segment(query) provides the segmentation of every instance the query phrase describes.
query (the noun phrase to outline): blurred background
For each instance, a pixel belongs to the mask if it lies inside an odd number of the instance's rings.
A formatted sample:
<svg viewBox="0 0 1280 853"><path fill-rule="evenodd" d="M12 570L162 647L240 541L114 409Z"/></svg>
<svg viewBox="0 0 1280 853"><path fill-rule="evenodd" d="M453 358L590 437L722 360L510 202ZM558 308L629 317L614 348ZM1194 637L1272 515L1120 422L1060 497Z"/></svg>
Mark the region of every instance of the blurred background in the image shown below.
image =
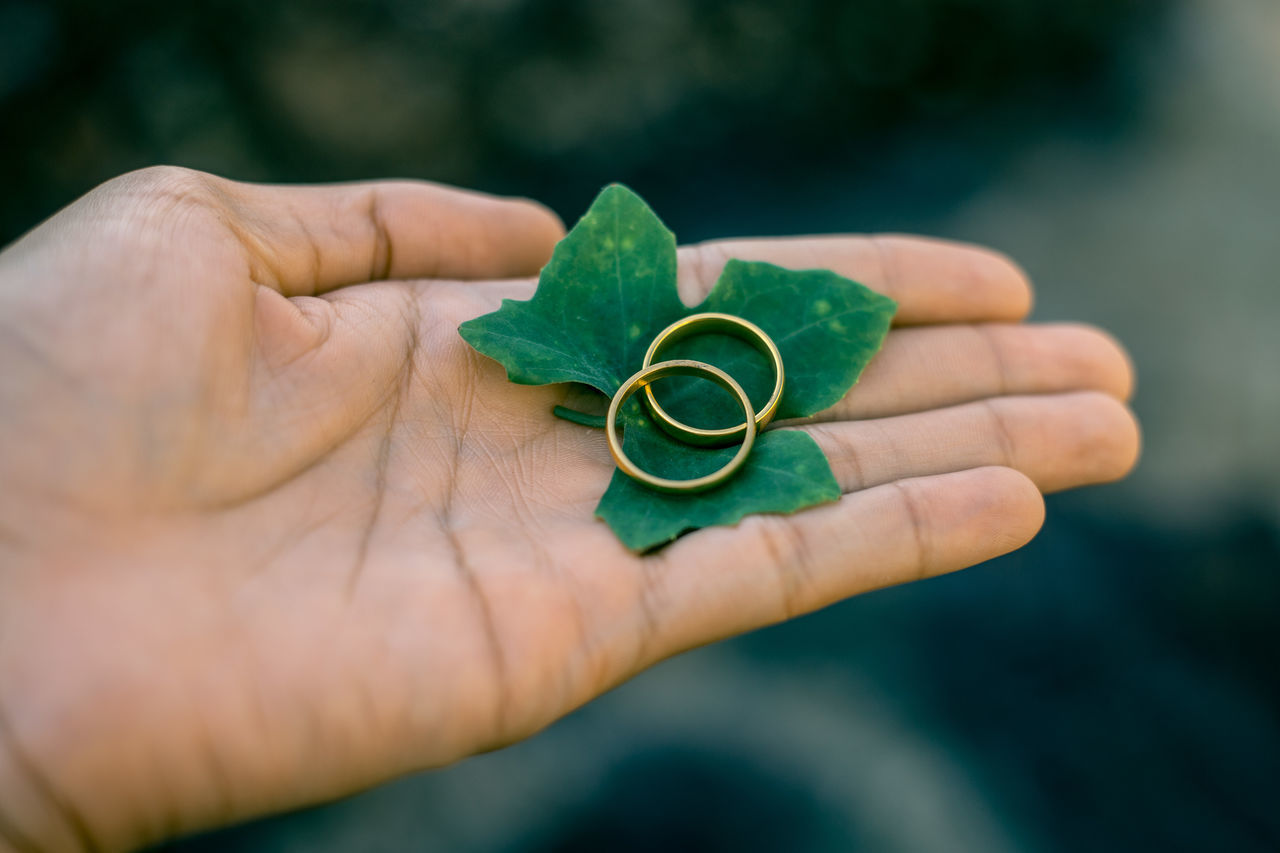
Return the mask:
<svg viewBox="0 0 1280 853"><path fill-rule="evenodd" d="M645 196L683 241L735 235L902 230L980 241L1015 255L1038 282L1037 320L1089 320L1117 332L1137 361L1147 454L1126 483L1051 498L1045 532L1024 551L960 574L872 594L663 664L522 744L334 804L167 845L166 851L576 851L652 849L834 851L1280 850L1280 102L1280 5L1272 0L742 0L376 0L316 5L250 0L207 3L0 0L0 243L6 243L99 182L134 167L171 162L250 181L316 181L405 176L541 198L572 223L604 183L623 180Z"/></svg>

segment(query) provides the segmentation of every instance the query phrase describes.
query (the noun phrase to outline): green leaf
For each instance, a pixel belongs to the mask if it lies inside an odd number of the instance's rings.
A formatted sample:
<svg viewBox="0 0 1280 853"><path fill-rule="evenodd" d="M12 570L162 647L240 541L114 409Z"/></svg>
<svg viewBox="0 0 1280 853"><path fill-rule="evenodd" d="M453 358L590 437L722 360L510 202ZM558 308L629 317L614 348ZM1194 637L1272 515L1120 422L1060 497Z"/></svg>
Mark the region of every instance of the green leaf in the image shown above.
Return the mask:
<svg viewBox="0 0 1280 853"><path fill-rule="evenodd" d="M669 542L685 531L716 525L732 525L753 513L786 513L838 499L841 491L820 448L810 436L797 430L777 430L761 434L742 469L730 481L712 491L698 494L667 494L651 491L617 470L594 514L607 522L624 545L633 551L644 551ZM699 449L676 442L639 414L626 420L624 449L630 458L644 469L673 479L687 479L706 474L728 462L737 448Z"/></svg>
<svg viewBox="0 0 1280 853"><path fill-rule="evenodd" d="M478 351L504 364L512 382L535 385L564 382L583 382L610 396L640 365L652 336L688 311L677 295L675 238L642 199L620 184L605 188L585 215L558 245L544 271L531 301L504 300L499 310L463 323L459 330L463 338Z"/></svg>
<svg viewBox="0 0 1280 853"><path fill-rule="evenodd" d="M730 260L713 290L701 304L686 313L715 311L735 315L754 322L774 340L782 357L786 379L777 419L809 417L835 404L848 392L882 344L897 306L893 300L827 270L794 271L767 263ZM736 378L758 408L766 402L775 382L768 360L743 341L722 335L707 335L686 339L660 354L662 358L690 358L715 364ZM718 391L709 402L705 385L695 378L676 377L655 387L655 395L671 415L695 426L714 428L730 426L742 419L729 394Z"/></svg>
<svg viewBox="0 0 1280 853"><path fill-rule="evenodd" d="M605 187L588 212L557 247L531 301L504 300L500 310L464 323L459 332L473 347L503 364L511 381L523 384L582 382L609 397L639 368L652 337L675 320L693 313L714 311L738 315L759 325L778 344L787 378L778 419L808 417L833 405L849 390L881 345L897 305L891 300L828 270L793 271L762 262L730 260L707 298L693 309L682 304L677 293L675 239L641 199L623 186ZM840 496L829 466L813 439L795 430L762 433L742 470L723 486L696 495L675 495L649 490L617 471L596 510L629 549L643 550L665 543L690 529L735 523L750 513L795 511ZM623 412L624 449L639 466L658 475L681 479L711 472L733 455L735 448L709 449L685 446L655 427L634 399ZM724 335L705 335L675 343L661 358L693 358L721 366L741 384L758 408L766 401L774 383L770 363L746 343ZM741 420L741 410L729 394L697 377L672 377L654 386L667 412L688 424L705 427L726 427ZM557 407L554 414L585 426L600 426L600 418Z"/></svg>

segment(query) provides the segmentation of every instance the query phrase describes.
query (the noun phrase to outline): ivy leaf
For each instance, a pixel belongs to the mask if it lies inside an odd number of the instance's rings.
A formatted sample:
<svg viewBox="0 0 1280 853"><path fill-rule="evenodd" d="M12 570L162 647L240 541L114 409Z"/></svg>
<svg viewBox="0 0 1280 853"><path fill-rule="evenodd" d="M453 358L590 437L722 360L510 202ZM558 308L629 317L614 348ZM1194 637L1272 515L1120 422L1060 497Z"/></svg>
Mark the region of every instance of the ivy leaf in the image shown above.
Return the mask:
<svg viewBox="0 0 1280 853"><path fill-rule="evenodd" d="M749 514L787 512L838 499L841 492L823 452L808 434L794 430L774 430L760 434L743 468L729 481L712 491L698 494L664 494L650 490L616 469L609 486L596 509L596 515L607 522L624 545L633 551L644 551L669 542L685 531L716 525L733 525ZM706 449L690 447L669 437L638 412L625 420L624 450L637 465L658 475L675 479L688 479L706 474L728 462L737 448Z"/></svg>
<svg viewBox="0 0 1280 853"><path fill-rule="evenodd" d="M708 298L692 309L677 296L675 238L640 198L622 185L605 187L588 212L557 247L531 301L504 300L499 310L464 323L458 331L475 349L503 364L511 381L523 384L582 382L609 397L642 365L644 353L655 335L678 318L707 310L737 315L760 326L777 343L787 374L778 419L807 417L828 408L843 397L882 344L896 306L892 300L827 270L794 271L766 263L730 260ZM668 542L689 529L735 523L751 512L792 512L840 496L833 474L816 443L804 433L785 430L762 433L742 470L724 485L700 494L674 495L653 491L616 472L596 511L629 548L640 551ZM639 466L660 476L685 479L711 472L733 456L734 448L710 449L686 446L656 428L634 398L622 412L625 451ZM726 335L707 335L685 339L661 354L661 358L693 358L720 366L738 381L759 408L774 386L770 363L746 343ZM726 427L741 420L741 409L728 393L696 377L673 377L653 386L667 411L683 422L702 427ZM557 415L583 425L598 426L600 419L557 407Z"/></svg>
<svg viewBox="0 0 1280 853"><path fill-rule="evenodd" d="M538 287L531 301L503 300L500 310L463 323L459 333L474 349L504 364L511 382L533 385L567 382L585 383L611 397L621 383L638 369L653 335L688 312L676 293L676 239L641 198L620 184L604 188L589 210L557 247L541 274Z"/></svg>

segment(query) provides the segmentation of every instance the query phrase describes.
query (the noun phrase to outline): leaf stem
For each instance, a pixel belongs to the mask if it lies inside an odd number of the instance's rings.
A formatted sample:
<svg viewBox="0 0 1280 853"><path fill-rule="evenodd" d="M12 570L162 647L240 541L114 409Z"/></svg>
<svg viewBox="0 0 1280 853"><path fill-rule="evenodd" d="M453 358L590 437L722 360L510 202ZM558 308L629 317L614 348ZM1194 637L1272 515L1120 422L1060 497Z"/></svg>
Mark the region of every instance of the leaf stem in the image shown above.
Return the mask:
<svg viewBox="0 0 1280 853"><path fill-rule="evenodd" d="M602 415L591 415L556 404L552 411L553 415L564 420L594 429L604 429L606 422L606 417Z"/></svg>

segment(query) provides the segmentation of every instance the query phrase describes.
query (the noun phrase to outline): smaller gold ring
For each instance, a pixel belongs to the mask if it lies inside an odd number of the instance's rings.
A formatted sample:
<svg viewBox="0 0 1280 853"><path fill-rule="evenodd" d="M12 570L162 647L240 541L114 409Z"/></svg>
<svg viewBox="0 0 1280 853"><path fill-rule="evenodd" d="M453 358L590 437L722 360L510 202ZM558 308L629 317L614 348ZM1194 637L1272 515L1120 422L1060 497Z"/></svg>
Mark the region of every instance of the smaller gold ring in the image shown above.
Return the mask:
<svg viewBox="0 0 1280 853"><path fill-rule="evenodd" d="M771 362L776 378L771 397L753 418L757 430L763 429L774 417L779 407L785 382L784 368L780 352L771 338L755 324L734 315L710 312L687 316L671 324L653 339L644 358L643 366L648 367L664 348L686 338L701 334L718 333L736 337L752 345ZM745 422L734 427L718 429L706 429L689 426L677 420L667 413L658 402L651 388L646 385L644 389L646 406L657 423L665 432L687 443L702 446L725 446L741 439L747 429Z"/></svg>
<svg viewBox="0 0 1280 853"><path fill-rule="evenodd" d="M753 410L749 397L739 384L724 371L712 365L692 360L672 360L646 366L627 380L613 396L606 418L606 436L611 454L617 466L624 474L653 489L669 493L699 492L718 486L734 475L744 464L753 446L757 433ZM711 474L688 480L675 480L658 477L640 469L623 452L618 430L618 417L621 407L634 393L659 379L674 375L697 376L714 382L736 396L744 411L745 421L742 444L732 459L725 465Z"/></svg>

